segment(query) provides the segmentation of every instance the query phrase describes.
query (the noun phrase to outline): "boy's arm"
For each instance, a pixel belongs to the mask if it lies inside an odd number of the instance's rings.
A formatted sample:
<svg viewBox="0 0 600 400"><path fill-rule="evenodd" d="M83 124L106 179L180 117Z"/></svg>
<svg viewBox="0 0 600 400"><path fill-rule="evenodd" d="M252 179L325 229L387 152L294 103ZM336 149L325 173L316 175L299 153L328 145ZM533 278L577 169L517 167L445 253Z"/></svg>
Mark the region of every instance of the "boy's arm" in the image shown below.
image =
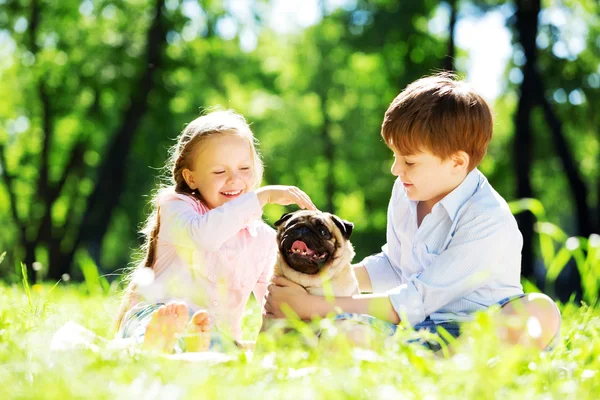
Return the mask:
<svg viewBox="0 0 600 400"><path fill-rule="evenodd" d="M387 251L391 246L399 253L399 249L400 245L399 241L395 243L397 239L388 236L388 243L382 247L382 252L365 258L358 264L360 267L354 270L359 282L359 288L361 292L384 293L398 286L402 283L399 273L393 266ZM396 259L399 259L400 255L396 254ZM392 246L388 244L392 242Z"/></svg>
<svg viewBox="0 0 600 400"><path fill-rule="evenodd" d="M322 296L309 295L303 287L284 278L275 276L272 278L273 284L269 286L265 306L267 317L276 318L285 318L285 314L281 309L282 304L286 304L297 314L300 319L310 319L316 317L325 317L329 314L342 312L368 314L380 319L397 324L400 320L389 299L386 295L360 295L349 297L337 297L332 301Z"/></svg>
<svg viewBox="0 0 600 400"><path fill-rule="evenodd" d="M520 274L520 254L522 246L522 238L514 221L502 214L482 213L463 223L456 231L447 249L440 253L436 258L421 274L411 277L406 284L401 285L389 293L390 301L401 318L405 318L413 325L421 322L428 316L451 302L468 294L481 287L494 278L495 274L501 273L515 276L517 281Z"/></svg>
<svg viewBox="0 0 600 400"><path fill-rule="evenodd" d="M358 282L360 292L372 292L372 286L370 278L368 273L364 265L360 264L356 264L352 266Z"/></svg>

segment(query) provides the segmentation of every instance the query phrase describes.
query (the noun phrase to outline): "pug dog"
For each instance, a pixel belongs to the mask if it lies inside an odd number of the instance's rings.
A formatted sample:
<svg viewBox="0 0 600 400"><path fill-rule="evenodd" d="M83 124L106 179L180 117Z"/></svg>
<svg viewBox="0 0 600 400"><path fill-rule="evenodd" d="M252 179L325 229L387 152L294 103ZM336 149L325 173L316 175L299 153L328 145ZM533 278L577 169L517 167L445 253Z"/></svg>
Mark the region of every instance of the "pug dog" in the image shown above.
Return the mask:
<svg viewBox="0 0 600 400"><path fill-rule="evenodd" d="M302 210L285 214L274 224L277 229L278 256L274 269L275 275L282 276L302 286L312 295L324 295L323 283L325 279L330 282L334 296L344 297L359 294L358 283L352 267L351 262L355 254L352 244L349 240L353 230L353 224L329 213L317 211Z"/></svg>

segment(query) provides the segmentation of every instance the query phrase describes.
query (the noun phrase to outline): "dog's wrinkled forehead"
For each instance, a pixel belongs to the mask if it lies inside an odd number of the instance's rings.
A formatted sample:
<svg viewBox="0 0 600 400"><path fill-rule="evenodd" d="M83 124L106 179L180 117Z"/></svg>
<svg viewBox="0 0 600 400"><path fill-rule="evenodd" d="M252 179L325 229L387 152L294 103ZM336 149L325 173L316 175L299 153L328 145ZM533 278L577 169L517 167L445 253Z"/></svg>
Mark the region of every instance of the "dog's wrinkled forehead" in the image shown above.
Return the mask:
<svg viewBox="0 0 600 400"><path fill-rule="evenodd" d="M302 222L315 224L319 222L325 225L332 222L329 214L318 211L304 210L300 210L295 212L284 214L274 225L280 229L284 229L297 223Z"/></svg>
<svg viewBox="0 0 600 400"><path fill-rule="evenodd" d="M289 227L301 222L309 223L316 226L319 222L328 228L328 230L332 232L337 228L345 239L349 239L350 236L354 227L352 223L341 219L335 215L326 212L306 210L300 210L295 212L284 214L274 225L281 231L285 230Z"/></svg>

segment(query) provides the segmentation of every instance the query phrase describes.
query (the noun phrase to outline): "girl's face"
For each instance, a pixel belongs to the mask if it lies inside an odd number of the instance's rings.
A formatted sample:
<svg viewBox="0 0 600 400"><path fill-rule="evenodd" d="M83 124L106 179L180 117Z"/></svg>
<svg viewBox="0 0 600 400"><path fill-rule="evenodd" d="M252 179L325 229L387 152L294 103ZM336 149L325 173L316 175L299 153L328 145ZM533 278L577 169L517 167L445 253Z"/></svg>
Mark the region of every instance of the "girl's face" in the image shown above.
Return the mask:
<svg viewBox="0 0 600 400"><path fill-rule="evenodd" d="M252 189L254 174L253 153L250 145L246 139L235 134L219 134L205 139L201 142L195 157L192 170L184 169L184 177L191 189L197 189L201 195L207 207L211 209L222 205L238 197Z"/></svg>

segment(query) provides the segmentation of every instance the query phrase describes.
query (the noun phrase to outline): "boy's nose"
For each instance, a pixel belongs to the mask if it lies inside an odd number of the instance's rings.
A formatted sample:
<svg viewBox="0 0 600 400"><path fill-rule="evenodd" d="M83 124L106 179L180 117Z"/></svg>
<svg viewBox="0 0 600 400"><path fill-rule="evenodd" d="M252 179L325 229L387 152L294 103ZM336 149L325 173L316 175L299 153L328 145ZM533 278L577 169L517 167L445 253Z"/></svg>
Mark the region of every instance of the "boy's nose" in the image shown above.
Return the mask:
<svg viewBox="0 0 600 400"><path fill-rule="evenodd" d="M391 173L395 176L400 176L402 172L402 170L398 162L396 161L394 161L394 162L391 169Z"/></svg>

